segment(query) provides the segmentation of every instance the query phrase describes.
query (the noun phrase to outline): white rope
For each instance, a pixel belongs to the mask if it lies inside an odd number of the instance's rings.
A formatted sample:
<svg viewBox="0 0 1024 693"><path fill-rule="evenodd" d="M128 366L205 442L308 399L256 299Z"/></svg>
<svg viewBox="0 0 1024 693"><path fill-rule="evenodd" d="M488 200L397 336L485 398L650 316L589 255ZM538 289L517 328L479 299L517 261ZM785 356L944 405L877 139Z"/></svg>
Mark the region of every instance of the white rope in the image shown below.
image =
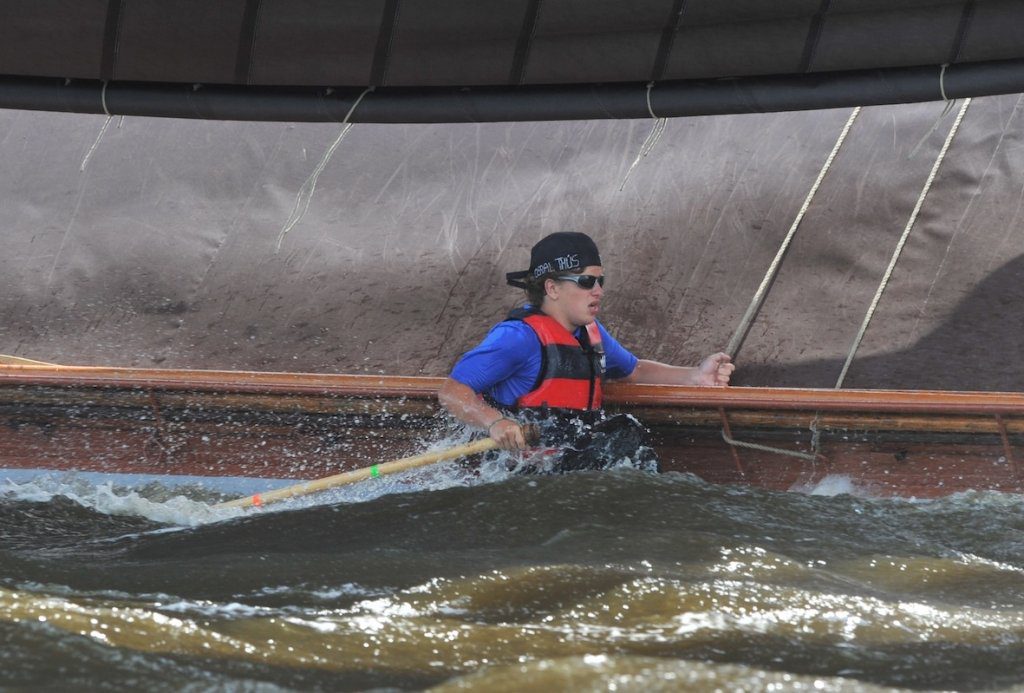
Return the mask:
<svg viewBox="0 0 1024 693"><path fill-rule="evenodd" d="M106 97L108 82L104 79L101 94L101 102L105 115L109 118L111 115L107 104Z"/></svg>
<svg viewBox="0 0 1024 693"><path fill-rule="evenodd" d="M95 152L113 117L109 114L108 114L96 138L83 159L80 166L80 172L84 172L94 152Z"/></svg>
<svg viewBox="0 0 1024 693"><path fill-rule="evenodd" d="M913 158L924 144L938 128L940 123L956 104L956 100L947 102L940 114L931 127L921 138L915 146L907 156L908 160Z"/></svg>
<svg viewBox="0 0 1024 693"><path fill-rule="evenodd" d="M820 185L836 157L861 109L857 107L851 113L836 142L821 168L786 236L764 276L736 330L725 352L734 357L747 334L750 326L766 297L767 292L773 281L783 258L803 218L810 206Z"/></svg>
<svg viewBox="0 0 1024 693"><path fill-rule="evenodd" d="M818 458L818 455L811 453L805 453L797 451L773 447L765 445L737 440L730 437L723 428L721 434L723 439L730 445L767 452L785 455L807 460L814 461Z"/></svg>
<svg viewBox="0 0 1024 693"><path fill-rule="evenodd" d="M855 339L834 389L841 388L853 359L886 285L892 270L923 202L948 147L969 104L969 99L963 106L934 165L931 173L920 196L902 237L890 262L890 266L882 280L858 334ZM907 159L912 158L935 131L944 117L954 107L956 100L950 101L946 95L943 82L946 65L943 65L940 74L940 92L946 103L941 113L927 133L923 136L908 155ZM812 434L811 447L814 452L819 452L821 431L817 428L820 421L821 412L817 411L810 427Z"/></svg>
<svg viewBox="0 0 1024 693"><path fill-rule="evenodd" d="M924 144L938 128L940 123L945 117L955 106L957 99L951 101L946 99L944 107L929 130L923 135L915 146L907 156L908 160L913 158ZM944 90L942 90L943 96L945 96Z"/></svg>
<svg viewBox="0 0 1024 693"><path fill-rule="evenodd" d="M0 365L11 365L52 366L56 366L57 364L50 363L27 358L4 354L0 354Z"/></svg>
<svg viewBox="0 0 1024 693"><path fill-rule="evenodd" d="M946 104L938 117L926 134L921 138L917 144L907 156L908 159L913 158L926 141L937 129L942 119L955 107L956 99L950 100L946 93L944 83L944 76L948 64L943 64L940 69L939 82L940 95Z"/></svg>
<svg viewBox="0 0 1024 693"><path fill-rule="evenodd" d="M651 97L654 85L653 81L646 84L646 103L648 112L653 120L658 120L658 116L654 113Z"/></svg>
<svg viewBox="0 0 1024 693"><path fill-rule="evenodd" d="M101 95L101 104L106 117L105 121L92 145L87 152L80 165L80 172L84 172L93 154L97 148L113 117L108 108L106 97L108 83L105 79L102 84ZM66 83L70 83L69 79Z"/></svg>
<svg viewBox="0 0 1024 693"><path fill-rule="evenodd" d="M342 130L327 150L314 170L297 193L294 205L288 219L279 234L275 252L279 252L285 237L291 229L299 223L306 214L314 194L319 176L326 167L332 156L352 126L348 121L356 108L367 94L373 91L375 87L371 86L365 89L355 101L346 114L342 122Z"/></svg>
<svg viewBox="0 0 1024 693"><path fill-rule="evenodd" d="M667 124L667 118L660 118L654 114L651 99L651 91L655 83L651 82L647 84L646 102L648 111L651 117L654 121L652 128L642 145L636 157L624 177L620 185L619 191L621 192L633 171L644 157L649 154L660 139L664 131Z"/></svg>
<svg viewBox="0 0 1024 693"><path fill-rule="evenodd" d="M788 232L763 278L726 349L726 353L734 357L742 344L756 315L763 304L769 288L773 282L783 259L794 236L802 220L810 206L824 178L834 161L861 110L858 106L852 111L811 187ZM812 421L812 454L804 453L735 440L722 431L723 439L732 445L793 456L814 461L817 457L817 434Z"/></svg>
<svg viewBox="0 0 1024 693"><path fill-rule="evenodd" d="M950 130L920 194L910 217L892 255L888 266L877 289L855 339L850 349L842 370L836 383L835 389L841 388L853 359L859 347L908 237L915 223L927 195L947 152L972 100L966 98Z"/></svg>

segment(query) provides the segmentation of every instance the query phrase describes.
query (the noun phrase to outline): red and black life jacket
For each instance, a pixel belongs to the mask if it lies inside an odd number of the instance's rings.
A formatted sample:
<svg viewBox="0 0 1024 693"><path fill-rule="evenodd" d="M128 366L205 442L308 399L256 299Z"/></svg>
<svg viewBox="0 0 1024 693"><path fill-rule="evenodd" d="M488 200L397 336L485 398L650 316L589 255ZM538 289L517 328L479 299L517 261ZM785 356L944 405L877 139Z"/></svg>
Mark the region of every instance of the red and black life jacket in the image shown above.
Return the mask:
<svg viewBox="0 0 1024 693"><path fill-rule="evenodd" d="M541 345L541 365L536 383L532 389L517 400L516 406L520 408L533 408L548 407L556 409L589 410L599 409L602 401L602 383L605 368L604 355L600 334L596 323L591 323L582 331L579 339L551 317L534 309L519 308L511 312L507 319L524 321L536 333Z"/></svg>

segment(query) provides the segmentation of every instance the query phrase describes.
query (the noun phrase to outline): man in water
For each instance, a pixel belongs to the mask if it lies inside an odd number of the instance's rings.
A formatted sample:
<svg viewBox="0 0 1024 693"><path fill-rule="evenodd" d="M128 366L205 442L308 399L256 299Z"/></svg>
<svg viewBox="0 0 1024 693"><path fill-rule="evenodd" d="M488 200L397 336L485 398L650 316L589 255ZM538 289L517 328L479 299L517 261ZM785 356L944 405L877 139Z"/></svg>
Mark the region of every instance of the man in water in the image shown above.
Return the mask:
<svg viewBox="0 0 1024 693"><path fill-rule="evenodd" d="M625 434L626 447L642 444L641 428L632 417L609 417L600 412L603 380L611 379L634 383L703 386L726 386L734 369L729 356L720 352L707 357L697 367L681 367L638 358L616 341L596 320L604 290L605 276L597 246L586 233L558 232L544 238L532 247L529 270L506 274L507 284L525 289L528 302L490 330L483 342L462 356L439 391L439 400L446 410L466 424L482 428L504 449L513 451L527 448L522 423L541 419L549 424L542 429L544 442L568 448L555 470L602 467L616 459L596 460L589 450L597 442L606 443ZM612 445L611 457L617 457L624 446ZM553 442L550 433L559 428L562 437ZM575 454L587 446L588 454Z"/></svg>

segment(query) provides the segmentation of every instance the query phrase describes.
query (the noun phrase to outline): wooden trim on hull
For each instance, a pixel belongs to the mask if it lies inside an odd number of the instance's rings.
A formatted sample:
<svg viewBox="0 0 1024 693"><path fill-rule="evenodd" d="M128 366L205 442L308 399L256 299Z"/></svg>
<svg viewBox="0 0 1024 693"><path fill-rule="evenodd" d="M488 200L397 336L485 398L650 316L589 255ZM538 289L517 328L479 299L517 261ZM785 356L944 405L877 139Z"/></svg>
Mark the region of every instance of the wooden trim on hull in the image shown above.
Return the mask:
<svg viewBox="0 0 1024 693"><path fill-rule="evenodd" d="M0 364L0 387L31 385L49 385L67 388L95 388L230 393L295 394L319 394L331 396L400 397L432 400L444 379L435 377L185 370L179 370ZM1024 394L1014 393L884 390L843 390L796 388L711 388L613 383L607 385L605 396L609 404L622 406L719 407L730 409L769 409L917 413L939 412L987 414L1024 414Z"/></svg>
<svg viewBox="0 0 1024 693"><path fill-rule="evenodd" d="M35 365L0 365L0 467L133 473L263 477L297 479L314 478L417 452L425 442L441 437L448 425L435 401L441 378L74 367ZM755 388L694 388L610 383L606 395L609 410L632 413L651 428L653 442L666 471L690 472L715 483L745 483L778 490L808 490L842 481L872 494L929 497L970 489L1024 492L1018 465L1024 429L1024 394L1011 393ZM738 444L727 443L722 429Z"/></svg>

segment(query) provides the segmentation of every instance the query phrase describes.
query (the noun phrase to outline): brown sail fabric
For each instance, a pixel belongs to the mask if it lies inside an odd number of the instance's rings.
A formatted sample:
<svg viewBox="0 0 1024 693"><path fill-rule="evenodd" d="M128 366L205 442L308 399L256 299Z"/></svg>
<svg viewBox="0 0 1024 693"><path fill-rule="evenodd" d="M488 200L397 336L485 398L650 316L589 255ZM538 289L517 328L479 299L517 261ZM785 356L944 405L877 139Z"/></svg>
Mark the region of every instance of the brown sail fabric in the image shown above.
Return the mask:
<svg viewBox="0 0 1024 693"><path fill-rule="evenodd" d="M523 296L503 283L504 272L522 267L535 240L556 230L583 230L597 239L609 278L600 318L620 341L643 357L685 364L727 345L852 112L841 110L671 119L646 156L637 160L653 120L400 126L354 125L339 143L342 125L213 122L0 111L3 252L0 256L0 353L64 364L418 375L441 375ZM1022 240L1021 96L976 98L964 114L849 369L844 386L1002 391L1023 388L1024 247ZM737 355L736 384L833 387L962 103L946 114L942 103L863 108L823 178Z"/></svg>

